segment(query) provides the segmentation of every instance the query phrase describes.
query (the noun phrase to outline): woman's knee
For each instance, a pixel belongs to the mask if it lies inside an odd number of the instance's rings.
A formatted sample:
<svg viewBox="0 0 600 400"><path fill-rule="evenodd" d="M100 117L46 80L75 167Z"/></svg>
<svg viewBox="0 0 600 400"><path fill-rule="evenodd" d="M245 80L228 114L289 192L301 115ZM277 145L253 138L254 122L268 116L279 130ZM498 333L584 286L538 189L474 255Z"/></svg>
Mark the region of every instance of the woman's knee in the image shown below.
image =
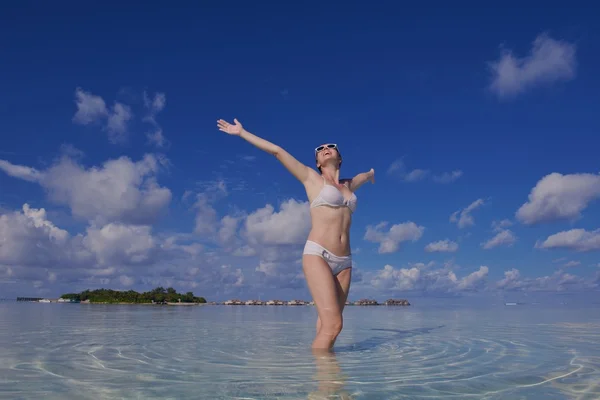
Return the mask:
<svg viewBox="0 0 600 400"><path fill-rule="evenodd" d="M342 331L343 327L343 319L341 315L336 316L332 316L325 319L321 319L321 332L333 336L337 336Z"/></svg>

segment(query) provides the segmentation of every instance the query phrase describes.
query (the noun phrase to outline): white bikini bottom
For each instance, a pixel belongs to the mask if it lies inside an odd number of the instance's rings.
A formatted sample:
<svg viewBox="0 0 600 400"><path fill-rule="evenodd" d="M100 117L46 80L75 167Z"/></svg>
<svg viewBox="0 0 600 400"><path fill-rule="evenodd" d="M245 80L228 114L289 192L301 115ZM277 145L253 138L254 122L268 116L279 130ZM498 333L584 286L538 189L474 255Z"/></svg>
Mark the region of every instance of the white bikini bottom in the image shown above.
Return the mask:
<svg viewBox="0 0 600 400"><path fill-rule="evenodd" d="M322 257L327 263L331 269L334 276L338 274L345 269L352 268L352 255L344 256L338 256L333 254L323 247L317 243L309 240L307 240L304 249L303 254L312 255L316 255Z"/></svg>

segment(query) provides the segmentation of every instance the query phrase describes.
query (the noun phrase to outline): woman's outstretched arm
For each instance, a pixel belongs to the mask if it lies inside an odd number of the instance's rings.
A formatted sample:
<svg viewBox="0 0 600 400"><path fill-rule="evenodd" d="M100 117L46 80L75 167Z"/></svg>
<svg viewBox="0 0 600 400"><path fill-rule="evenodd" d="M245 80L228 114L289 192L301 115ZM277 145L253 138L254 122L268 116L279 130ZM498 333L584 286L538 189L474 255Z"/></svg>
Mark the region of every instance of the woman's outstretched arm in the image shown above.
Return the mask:
<svg viewBox="0 0 600 400"><path fill-rule="evenodd" d="M251 144L260 149L275 156L284 166L293 175L303 184L307 182L312 173L316 174L316 172L300 162L281 147L257 136L245 130L240 122L236 119L234 119L234 125L231 124L221 119L217 121L217 125L220 130L234 136L239 136Z"/></svg>
<svg viewBox="0 0 600 400"><path fill-rule="evenodd" d="M350 180L350 189L353 193L355 191L361 186L368 181L370 181L374 184L374 169L371 169L370 171L362 173L357 174L355 177Z"/></svg>

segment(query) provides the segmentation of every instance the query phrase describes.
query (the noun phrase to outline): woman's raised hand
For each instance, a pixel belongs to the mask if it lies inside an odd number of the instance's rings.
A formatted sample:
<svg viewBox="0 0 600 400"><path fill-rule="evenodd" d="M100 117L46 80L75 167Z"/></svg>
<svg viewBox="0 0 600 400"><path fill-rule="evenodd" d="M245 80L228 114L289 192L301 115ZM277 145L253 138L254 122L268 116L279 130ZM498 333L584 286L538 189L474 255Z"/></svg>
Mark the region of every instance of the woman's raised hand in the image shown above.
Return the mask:
<svg viewBox="0 0 600 400"><path fill-rule="evenodd" d="M234 119L234 125L233 125L222 119L217 120L217 125L219 129L219 130L229 134L238 136L242 133L243 129L243 127L241 123L236 119Z"/></svg>
<svg viewBox="0 0 600 400"><path fill-rule="evenodd" d="M375 182L375 172L373 168L371 168L371 170L369 172L369 178L370 182L374 184Z"/></svg>

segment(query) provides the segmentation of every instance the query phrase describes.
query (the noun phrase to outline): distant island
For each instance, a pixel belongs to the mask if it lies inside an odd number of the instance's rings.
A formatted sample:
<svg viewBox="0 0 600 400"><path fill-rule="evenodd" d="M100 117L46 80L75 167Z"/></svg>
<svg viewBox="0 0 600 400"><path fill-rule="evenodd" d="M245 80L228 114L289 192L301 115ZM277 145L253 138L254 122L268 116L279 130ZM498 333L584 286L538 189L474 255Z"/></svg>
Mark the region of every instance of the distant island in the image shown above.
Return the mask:
<svg viewBox="0 0 600 400"><path fill-rule="evenodd" d="M205 297L197 297L192 292L188 292L181 294L174 289L170 287L166 289L162 287L158 287L150 291L139 293L133 290L123 291L119 291L107 289L86 290L80 293L69 293L61 295L61 299L69 300L74 302L95 303L143 304L158 304L181 303L190 305L207 303Z"/></svg>

